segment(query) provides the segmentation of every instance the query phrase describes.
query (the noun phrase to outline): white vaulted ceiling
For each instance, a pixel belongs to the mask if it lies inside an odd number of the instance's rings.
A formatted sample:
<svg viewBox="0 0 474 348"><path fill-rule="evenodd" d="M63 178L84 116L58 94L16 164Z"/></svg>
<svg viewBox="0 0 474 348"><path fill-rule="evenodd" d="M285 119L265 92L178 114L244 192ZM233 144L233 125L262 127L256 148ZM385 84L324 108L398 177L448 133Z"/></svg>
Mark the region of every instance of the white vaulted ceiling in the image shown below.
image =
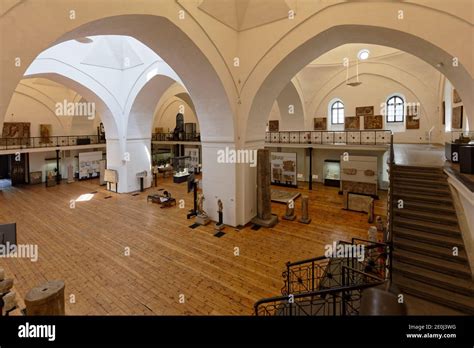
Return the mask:
<svg viewBox="0 0 474 348"><path fill-rule="evenodd" d="M108 36L96 37L93 41L92 47L88 53L80 63L84 64L113 69L122 70L130 69L138 66L144 64L139 54L129 43L130 38L123 36L114 36L110 35Z"/></svg>
<svg viewBox="0 0 474 348"><path fill-rule="evenodd" d="M288 18L288 13L290 8L286 0L262 0L258 1L242 0L203 0L198 8L222 23L232 28L237 31L245 30L266 24L281 19Z"/></svg>

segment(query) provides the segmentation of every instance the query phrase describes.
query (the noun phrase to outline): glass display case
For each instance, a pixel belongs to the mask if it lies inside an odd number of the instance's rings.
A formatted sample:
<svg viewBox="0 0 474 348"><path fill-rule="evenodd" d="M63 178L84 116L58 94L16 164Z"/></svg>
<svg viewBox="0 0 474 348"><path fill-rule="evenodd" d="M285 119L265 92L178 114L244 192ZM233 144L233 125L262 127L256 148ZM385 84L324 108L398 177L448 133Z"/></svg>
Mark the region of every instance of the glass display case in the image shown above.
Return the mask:
<svg viewBox="0 0 474 348"><path fill-rule="evenodd" d="M340 185L340 161L338 160L325 160L324 165L324 184L327 186L339 187Z"/></svg>
<svg viewBox="0 0 474 348"><path fill-rule="evenodd" d="M173 170L174 168L173 181L175 183L181 183L186 181L190 174L189 169L186 164L186 160L190 158L190 156L181 156L179 157L174 157L173 160Z"/></svg>
<svg viewBox="0 0 474 348"><path fill-rule="evenodd" d="M152 161L153 165L163 166L167 164L171 164L173 155L170 148L159 148L154 145L156 144L152 144Z"/></svg>

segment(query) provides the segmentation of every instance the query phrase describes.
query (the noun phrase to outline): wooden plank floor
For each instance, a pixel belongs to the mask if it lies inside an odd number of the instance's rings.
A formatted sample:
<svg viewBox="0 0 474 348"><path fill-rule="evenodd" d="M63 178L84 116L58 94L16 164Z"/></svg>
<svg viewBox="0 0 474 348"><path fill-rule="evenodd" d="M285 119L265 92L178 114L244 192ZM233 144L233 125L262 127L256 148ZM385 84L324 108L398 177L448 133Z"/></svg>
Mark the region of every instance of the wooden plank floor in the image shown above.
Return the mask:
<svg viewBox="0 0 474 348"><path fill-rule="evenodd" d="M255 231L248 226L239 230L227 226L223 238L214 238L212 225L190 230L191 220L186 220L186 211L192 207L192 194L186 194L186 184L173 184L171 179L161 179L159 187L170 191L178 200L184 198L186 206L183 210L178 207L162 209L156 204L146 202L146 195L158 191L154 188L138 195L112 193L99 186L97 181L86 181L46 188L41 185L10 188L0 191L0 223L17 222L19 244L38 244L39 259L36 263L26 259L0 258L0 267L5 268L6 276L15 278L15 291L23 298L28 290L48 280L63 279L66 285L66 313L72 315L251 315L254 302L263 297L278 296L283 283L281 275L286 262L323 255L325 245L341 239L348 240L352 237L367 237L368 224L366 214L342 210L342 196L337 195L337 189L317 184L311 193L304 188L297 190L310 196L310 213L312 220L310 225L281 220L275 228ZM77 202L74 209L70 209L70 200L97 190L91 201ZM385 193L381 192L380 200L376 201L376 215L386 215ZM274 203L272 211L280 216L284 214L285 205ZM296 201L296 212L300 212L300 197ZM239 247L240 255L234 256L234 247ZM75 296L75 303L69 303L70 294ZM126 247L130 248L130 256L125 256ZM184 303L180 303L180 295L184 295Z"/></svg>

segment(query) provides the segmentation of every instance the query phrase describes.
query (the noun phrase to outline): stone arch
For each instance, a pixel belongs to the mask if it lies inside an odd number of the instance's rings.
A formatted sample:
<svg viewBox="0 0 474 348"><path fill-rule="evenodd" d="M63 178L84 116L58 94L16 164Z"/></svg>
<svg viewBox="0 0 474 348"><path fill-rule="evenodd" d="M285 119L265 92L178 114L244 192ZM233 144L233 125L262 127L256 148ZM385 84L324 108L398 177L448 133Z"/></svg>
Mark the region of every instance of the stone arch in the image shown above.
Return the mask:
<svg viewBox="0 0 474 348"><path fill-rule="evenodd" d="M417 36L398 30L382 27L363 25L337 25L319 33L297 47L279 61L275 65L259 87L251 104L246 126L245 140L248 142L263 141L265 126L265 118L271 108L271 104L288 83L300 70L322 54L334 48L347 43L366 43L392 47L409 53L423 60L433 66L442 63L440 70L457 88L464 102L470 119L473 119L474 104L472 99L473 84L471 76L461 62L454 68L452 64L453 57L443 49Z"/></svg>
<svg viewBox="0 0 474 348"><path fill-rule="evenodd" d="M127 123L127 139L140 138L151 138L154 112L161 97L169 87L173 85L176 81L169 77L164 75L155 75L142 87L131 105L129 116Z"/></svg>
<svg viewBox="0 0 474 348"><path fill-rule="evenodd" d="M30 74L25 76L25 79L34 78L45 78L65 86L70 89L75 91L85 99L90 102L94 103L96 110L100 113L102 122L103 122L106 133L107 139L118 139L119 133L116 121L113 115L113 111L116 106L104 102L105 98L101 95L102 91L99 89L93 91L90 87L80 83L75 79L67 74L66 72L54 71L38 73L33 72Z"/></svg>
<svg viewBox="0 0 474 348"><path fill-rule="evenodd" d="M234 142L235 133L233 113L226 92L220 79L210 62L196 44L178 27L166 18L152 15L122 15L99 19L85 24L65 34L58 39L54 44L81 37L99 35L125 35L133 37L157 53L179 76L189 93L194 103L199 120L203 141L215 141Z"/></svg>

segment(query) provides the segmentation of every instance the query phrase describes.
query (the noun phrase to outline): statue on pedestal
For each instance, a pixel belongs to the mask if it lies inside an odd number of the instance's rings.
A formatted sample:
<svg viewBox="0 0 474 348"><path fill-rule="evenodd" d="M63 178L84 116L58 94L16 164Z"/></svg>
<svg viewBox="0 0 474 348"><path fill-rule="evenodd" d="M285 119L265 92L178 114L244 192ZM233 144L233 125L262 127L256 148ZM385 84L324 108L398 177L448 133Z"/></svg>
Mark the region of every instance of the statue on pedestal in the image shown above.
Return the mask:
<svg viewBox="0 0 474 348"><path fill-rule="evenodd" d="M224 228L223 219L223 205L221 200L219 198L217 202L218 208L218 216L219 220L215 225L216 231L220 231Z"/></svg>
<svg viewBox="0 0 474 348"><path fill-rule="evenodd" d="M203 203L205 198L203 194L201 193L199 193L197 199L197 208L196 223L200 224L201 225L205 225L209 223L209 218L207 214L204 210L203 207Z"/></svg>
<svg viewBox="0 0 474 348"><path fill-rule="evenodd" d="M283 217L284 220L288 220L293 221L296 219L295 211L294 202L293 200L289 200L287 203L285 215Z"/></svg>

